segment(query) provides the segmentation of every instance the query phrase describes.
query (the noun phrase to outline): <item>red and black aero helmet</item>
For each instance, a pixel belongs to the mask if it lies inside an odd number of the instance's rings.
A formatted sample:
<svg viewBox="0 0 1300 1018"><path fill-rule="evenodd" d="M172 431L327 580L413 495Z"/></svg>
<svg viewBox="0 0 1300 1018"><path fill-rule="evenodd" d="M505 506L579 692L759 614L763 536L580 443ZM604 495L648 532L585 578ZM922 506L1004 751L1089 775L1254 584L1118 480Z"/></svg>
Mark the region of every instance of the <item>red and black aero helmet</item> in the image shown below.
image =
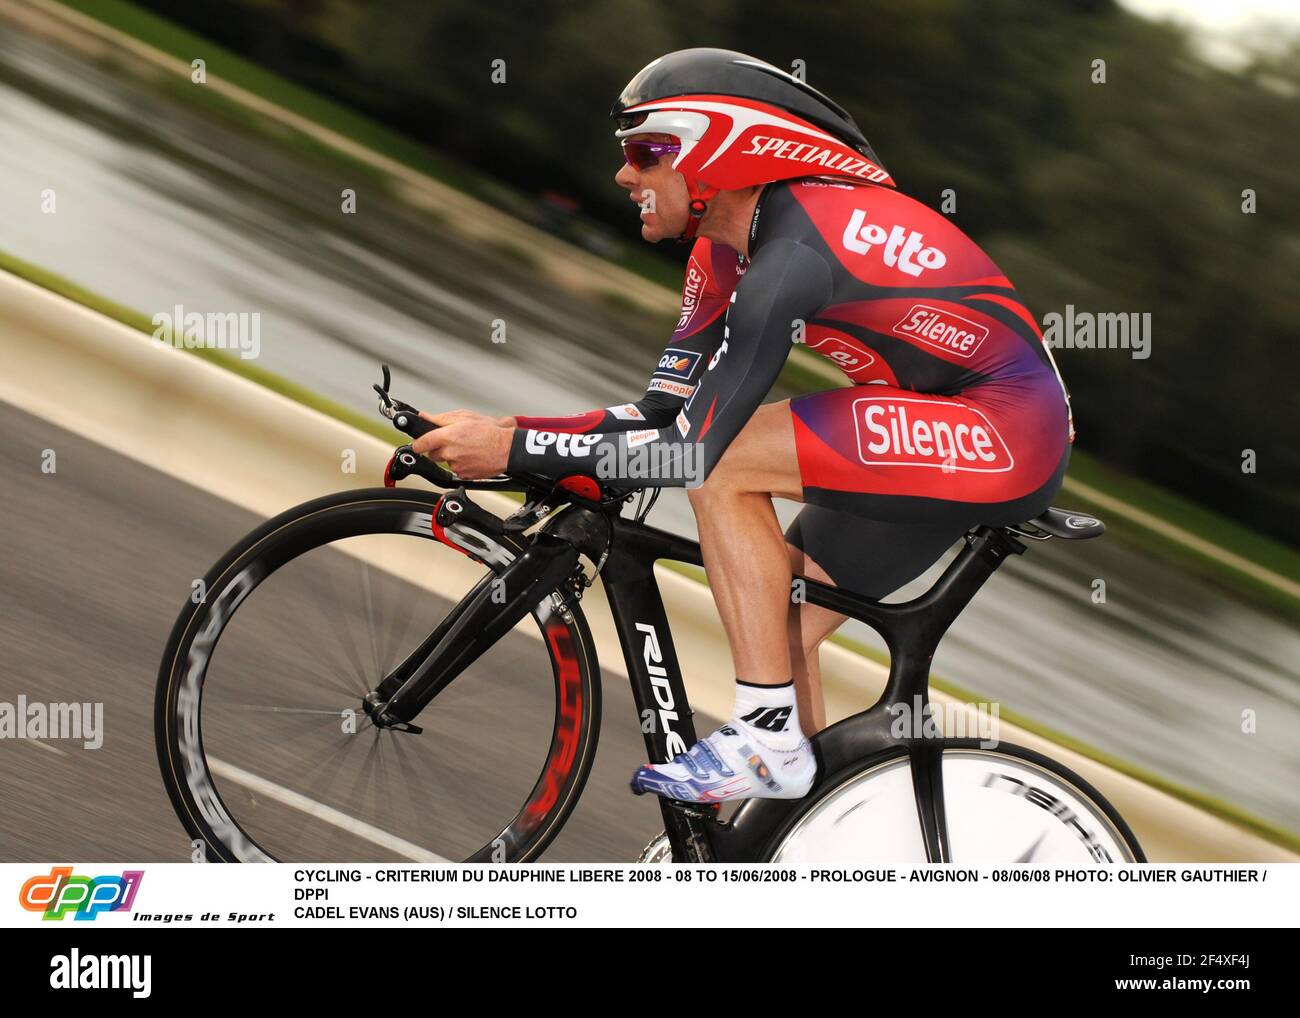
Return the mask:
<svg viewBox="0 0 1300 1018"><path fill-rule="evenodd" d="M654 60L632 78L610 111L618 123L617 138L653 133L677 136L682 147L672 167L684 176L691 198L692 217L684 237L692 236L709 202L718 192L803 176L836 176L895 186L849 113L815 89L773 65L738 52L711 48L679 50Z"/></svg>

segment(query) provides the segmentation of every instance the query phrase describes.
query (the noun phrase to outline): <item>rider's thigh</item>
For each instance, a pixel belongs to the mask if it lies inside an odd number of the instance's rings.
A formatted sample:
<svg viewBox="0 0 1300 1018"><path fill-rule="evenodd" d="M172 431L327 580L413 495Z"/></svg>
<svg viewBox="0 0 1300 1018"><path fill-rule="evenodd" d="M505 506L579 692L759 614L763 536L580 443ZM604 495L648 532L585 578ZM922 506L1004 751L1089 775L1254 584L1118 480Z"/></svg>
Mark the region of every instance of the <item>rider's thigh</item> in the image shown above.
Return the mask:
<svg viewBox="0 0 1300 1018"><path fill-rule="evenodd" d="M745 492L759 492L796 500L802 500L802 488L789 399L761 405L727 448L705 483Z"/></svg>
<svg viewBox="0 0 1300 1018"><path fill-rule="evenodd" d="M899 523L871 519L814 505L806 505L787 529L786 540L820 567L836 586L876 599L882 599L922 574L942 556L968 529L963 523Z"/></svg>

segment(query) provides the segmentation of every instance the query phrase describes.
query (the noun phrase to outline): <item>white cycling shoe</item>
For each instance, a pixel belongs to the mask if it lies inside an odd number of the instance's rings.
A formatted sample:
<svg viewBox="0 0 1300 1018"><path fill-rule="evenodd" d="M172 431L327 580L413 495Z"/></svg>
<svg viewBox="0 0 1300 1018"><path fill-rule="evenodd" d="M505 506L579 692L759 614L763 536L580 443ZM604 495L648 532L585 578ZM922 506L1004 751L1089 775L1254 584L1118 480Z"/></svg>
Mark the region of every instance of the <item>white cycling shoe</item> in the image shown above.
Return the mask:
<svg viewBox="0 0 1300 1018"><path fill-rule="evenodd" d="M783 740L788 748L777 748L767 734L735 718L668 763L644 765L635 772L631 780L632 791L637 794L651 793L681 801L708 803L750 798L800 798L807 794L814 782L817 766L811 743L801 735L795 740Z"/></svg>

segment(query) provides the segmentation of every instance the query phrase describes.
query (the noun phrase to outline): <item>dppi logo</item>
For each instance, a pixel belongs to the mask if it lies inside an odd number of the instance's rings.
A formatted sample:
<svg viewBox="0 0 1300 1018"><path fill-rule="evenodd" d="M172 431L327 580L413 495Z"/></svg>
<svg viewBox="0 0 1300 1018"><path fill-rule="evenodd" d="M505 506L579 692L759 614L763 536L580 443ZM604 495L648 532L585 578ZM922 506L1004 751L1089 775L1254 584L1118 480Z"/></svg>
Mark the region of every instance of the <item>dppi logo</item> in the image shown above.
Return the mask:
<svg viewBox="0 0 1300 1018"><path fill-rule="evenodd" d="M888 268L896 268L912 277L919 277L924 270L942 268L946 263L946 255L937 248L924 246L924 235L920 232L908 230L896 225L887 232L883 226L866 223L866 212L859 209L853 213L841 239L845 248L855 253L865 255L869 253L873 246L884 244L883 259Z"/></svg>
<svg viewBox="0 0 1300 1018"><path fill-rule="evenodd" d="M23 885L19 895L20 906L29 911L43 912L45 920L62 920L69 912L73 913L76 920L89 921L106 911L130 911L143 876L143 871L123 871L122 876L106 875L91 877L73 875L72 867L54 867L50 874L31 877Z"/></svg>

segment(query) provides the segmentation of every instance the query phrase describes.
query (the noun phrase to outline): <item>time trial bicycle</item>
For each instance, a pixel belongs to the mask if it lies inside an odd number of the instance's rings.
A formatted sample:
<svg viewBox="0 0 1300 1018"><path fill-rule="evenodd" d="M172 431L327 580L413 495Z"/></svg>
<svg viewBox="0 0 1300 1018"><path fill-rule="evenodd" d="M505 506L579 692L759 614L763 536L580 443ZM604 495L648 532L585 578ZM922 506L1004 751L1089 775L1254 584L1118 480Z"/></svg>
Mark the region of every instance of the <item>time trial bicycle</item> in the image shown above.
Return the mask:
<svg viewBox="0 0 1300 1018"><path fill-rule="evenodd" d="M209 861L449 860L510 862L538 860L571 815L593 766L601 717L601 668L581 600L598 574L607 597L649 759L664 762L696 742L691 709L654 567L660 560L702 565L699 544L645 523L658 489L615 489L587 478L553 479L520 474L467 482L402 445L387 463L384 486L329 495L290 509L249 533L208 572L174 624L159 670L155 721L159 766L176 813ZM1018 526L975 526L932 588L906 603L884 603L808 579L802 581L805 600L862 621L881 634L891 655L888 680L878 702L816 734L817 780L804 799L748 799L724 819L720 807L661 799L663 830L643 851L641 861L902 864L918 862L1075 864L1146 861L1129 825L1093 786L1060 763L1024 747L897 728L899 709L929 714L929 664L943 634L1001 564L1037 540L1093 538L1105 527L1091 515L1054 508ZM416 438L434 426L389 394L390 373L384 365L379 408L399 431ZM522 492L523 504L503 518L472 501L470 490ZM394 487L407 477L421 477L444 491Z"/></svg>

